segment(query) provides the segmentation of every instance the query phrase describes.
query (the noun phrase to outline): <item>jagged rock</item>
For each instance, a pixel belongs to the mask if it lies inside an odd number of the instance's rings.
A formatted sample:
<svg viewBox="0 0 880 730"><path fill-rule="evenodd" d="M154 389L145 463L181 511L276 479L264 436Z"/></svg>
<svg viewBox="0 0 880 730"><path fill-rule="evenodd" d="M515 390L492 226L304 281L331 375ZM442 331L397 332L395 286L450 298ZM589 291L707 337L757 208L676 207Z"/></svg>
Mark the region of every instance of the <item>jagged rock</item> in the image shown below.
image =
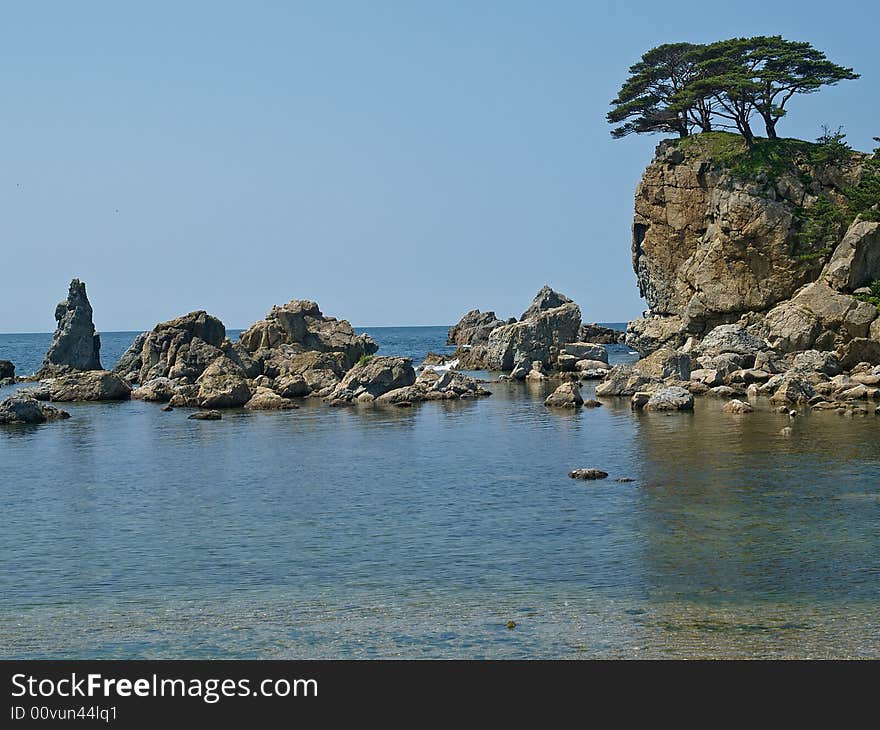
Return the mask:
<svg viewBox="0 0 880 730"><path fill-rule="evenodd" d="M753 412L754 408L748 403L735 399L733 399L726 402L722 407L723 412L731 414L744 414Z"/></svg>
<svg viewBox="0 0 880 730"><path fill-rule="evenodd" d="M575 341L580 324L580 308L574 303L570 302L555 308L540 310L535 314L519 322L499 327L491 331L487 348L487 361L490 369L510 371L519 360L540 361L545 365L552 367L555 363L555 357L562 344Z"/></svg>
<svg viewBox="0 0 880 730"><path fill-rule="evenodd" d="M844 344L851 339L867 337L872 323L877 317L877 308L868 303L860 301L851 296L834 291L822 280L803 287L790 301L784 302L770 311L764 320L762 327L766 334L766 338L772 348L783 353L812 349L818 338L825 332L833 333L827 345Z"/></svg>
<svg viewBox="0 0 880 730"><path fill-rule="evenodd" d="M866 362L872 365L880 363L880 341L864 338L854 338L845 345L838 353L840 365L844 370L850 370L860 363Z"/></svg>
<svg viewBox="0 0 880 730"><path fill-rule="evenodd" d="M202 408L212 409L241 407L251 399L251 391L247 381L237 364L225 356L221 356L210 363L196 381L199 388L197 396L197 405Z"/></svg>
<svg viewBox="0 0 880 730"><path fill-rule="evenodd" d="M534 317L547 310L558 308L564 305L574 303L571 299L564 295L555 291L546 284L539 291L528 308L525 311L520 318L521 321ZM576 334L571 339L576 339Z"/></svg>
<svg viewBox="0 0 880 730"><path fill-rule="evenodd" d="M374 356L354 366L345 376L331 394L327 395L327 400L332 403L362 401L370 401L390 391L412 385L416 380L416 375L410 358L381 356Z"/></svg>
<svg viewBox="0 0 880 730"><path fill-rule="evenodd" d="M596 323L584 323L580 326L577 339L582 342L602 344L613 344L623 342L625 338L625 332L616 330Z"/></svg>
<svg viewBox="0 0 880 730"><path fill-rule="evenodd" d="M144 383L157 378L166 378L194 382L213 361L223 356L222 347L226 341L224 325L220 320L200 310L159 324L151 331L138 336L114 368L114 372L132 382Z"/></svg>
<svg viewBox="0 0 880 730"><path fill-rule="evenodd" d="M348 321L324 316L315 302L304 300L293 300L285 305L273 307L264 319L254 324L241 334L240 339L242 345L256 360L262 362L272 356L267 353L283 347L288 354L296 354L310 351L321 352L337 352L343 354L343 366L345 370L351 368L362 356L374 354L379 347L369 335L357 335Z"/></svg>
<svg viewBox="0 0 880 730"><path fill-rule="evenodd" d="M880 222L856 220L850 227L845 235L834 251L822 274L825 281L834 289L844 292L851 292L880 278Z"/></svg>
<svg viewBox="0 0 880 730"><path fill-rule="evenodd" d="M544 401L544 406L559 408L576 408L581 406L584 402L577 384L572 382L566 382L557 387Z"/></svg>
<svg viewBox="0 0 880 730"><path fill-rule="evenodd" d="M679 386L671 386L669 387L664 387L654 391L644 406L644 411L672 411L693 410L694 404L694 395L684 388Z"/></svg>
<svg viewBox="0 0 880 730"><path fill-rule="evenodd" d="M92 308L87 297L85 284L77 279L73 279L70 284L68 297L57 305L55 312L57 326L50 346L38 375L42 378L78 371L101 370L100 355L100 337L96 333L92 318L93 314Z"/></svg>
<svg viewBox="0 0 880 730"><path fill-rule="evenodd" d="M660 347L667 347L671 349L677 349L683 346L686 336L683 330L682 318L675 316L653 316L634 320L628 324L625 339L625 344L634 349L642 356L646 356Z"/></svg>
<svg viewBox="0 0 880 730"><path fill-rule="evenodd" d="M111 401L128 400L131 396L131 390L127 383L112 372L100 370L92 370L72 373L55 378L48 384L50 401L59 402L96 401Z"/></svg>
<svg viewBox="0 0 880 730"><path fill-rule="evenodd" d="M632 247L634 268L642 294L655 314L681 316L688 332L699 333L715 325L730 322L751 311L762 312L791 297L800 286L815 280L825 262L822 256L807 259L800 255L801 211L821 197L845 204L841 191L856 181L860 171L860 162L840 166L829 175L831 164L813 165L806 155L791 159L791 164L774 171L773 181L748 179L712 156L712 144L722 134L698 135L683 141L662 141L636 192Z"/></svg>
<svg viewBox="0 0 880 730"><path fill-rule="evenodd" d="M482 312L478 310L471 310L462 317L457 324L449 329L447 339L447 345L462 345L487 344L491 331L506 323L496 317L494 311Z"/></svg>
<svg viewBox="0 0 880 730"><path fill-rule="evenodd" d="M281 396L269 388L257 386L250 400L245 403L244 408L250 410L276 410L297 409L299 406L289 399Z"/></svg>
<svg viewBox="0 0 880 730"><path fill-rule="evenodd" d="M526 380L531 381L544 381L547 377L543 370L543 363L540 361L532 361L531 368L525 377Z"/></svg>
<svg viewBox="0 0 880 730"><path fill-rule="evenodd" d="M30 424L37 424L52 420L64 419L69 418L70 414L62 410L46 405L29 395L18 392L0 403L0 424L5 425Z"/></svg>
<svg viewBox="0 0 880 730"><path fill-rule="evenodd" d="M617 365L610 370L604 381L596 387L596 396L632 396L638 391L653 389L663 384L659 379L643 374L630 365Z"/></svg>
<svg viewBox="0 0 880 730"><path fill-rule="evenodd" d="M635 369L647 375L660 380L670 378L681 381L686 381L690 379L691 369L691 360L690 355L666 348L660 348L647 357L640 360L634 365Z"/></svg>
<svg viewBox="0 0 880 730"><path fill-rule="evenodd" d="M0 360L0 380L15 379L15 368L14 364L10 361L6 360Z"/></svg>

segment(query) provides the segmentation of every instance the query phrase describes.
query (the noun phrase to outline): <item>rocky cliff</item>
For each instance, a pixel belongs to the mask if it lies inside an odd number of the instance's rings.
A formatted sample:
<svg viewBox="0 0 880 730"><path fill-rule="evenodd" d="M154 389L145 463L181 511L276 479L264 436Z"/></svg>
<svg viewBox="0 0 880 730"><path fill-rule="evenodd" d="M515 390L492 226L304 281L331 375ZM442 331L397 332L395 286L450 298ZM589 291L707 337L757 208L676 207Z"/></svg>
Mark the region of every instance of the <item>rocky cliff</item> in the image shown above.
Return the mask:
<svg viewBox="0 0 880 730"><path fill-rule="evenodd" d="M854 152L839 144L815 144L785 139L746 150L739 136L717 132L661 142L637 189L632 234L633 265L640 290L649 307L646 318L631 323L628 342L645 353L665 344L680 346L691 336L700 337L717 325L741 321L790 350L820 346L827 350L843 345L851 337L867 337L877 309L852 296L880 277L880 222L875 195L880 177L880 165L874 156ZM797 319L799 330L790 344L785 328Z"/></svg>

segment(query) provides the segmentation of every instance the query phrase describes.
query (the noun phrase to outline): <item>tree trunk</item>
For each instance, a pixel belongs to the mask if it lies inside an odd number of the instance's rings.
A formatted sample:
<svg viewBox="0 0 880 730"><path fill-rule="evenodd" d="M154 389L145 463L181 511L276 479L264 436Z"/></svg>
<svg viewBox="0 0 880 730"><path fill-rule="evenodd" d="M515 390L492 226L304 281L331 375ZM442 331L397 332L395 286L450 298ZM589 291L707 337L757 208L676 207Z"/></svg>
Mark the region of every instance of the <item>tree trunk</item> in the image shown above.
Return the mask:
<svg viewBox="0 0 880 730"><path fill-rule="evenodd" d="M776 126L776 120L768 116L764 117L765 125L768 139L774 140L778 139L775 126Z"/></svg>

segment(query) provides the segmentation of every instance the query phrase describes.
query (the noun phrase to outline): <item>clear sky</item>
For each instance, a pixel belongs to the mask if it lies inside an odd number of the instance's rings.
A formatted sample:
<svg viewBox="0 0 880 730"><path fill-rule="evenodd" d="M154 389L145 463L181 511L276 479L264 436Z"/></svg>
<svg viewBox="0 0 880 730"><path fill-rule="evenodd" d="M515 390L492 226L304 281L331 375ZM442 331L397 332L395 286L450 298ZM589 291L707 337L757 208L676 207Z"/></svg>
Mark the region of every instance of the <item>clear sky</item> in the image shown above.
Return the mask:
<svg viewBox="0 0 880 730"><path fill-rule="evenodd" d="M304 297L318 301L324 311L359 325L450 324L469 308L493 309L501 316L518 315L545 282L580 302L585 320L622 321L642 311L631 266L629 240L634 187L659 137L611 139L604 116L630 64L652 45L675 41L705 42L738 35L775 34L811 42L839 63L854 67L863 77L793 102L779 133L813 140L823 124L844 125L854 147L870 150L880 130L880 2L837 0L762 3L538 1L460 2L121 2L7 0L0 5L0 78L3 92L0 176L0 332L52 331L54 306L74 275L86 280L98 330L142 329L194 309L205 308L234 329L262 318L273 304Z"/></svg>

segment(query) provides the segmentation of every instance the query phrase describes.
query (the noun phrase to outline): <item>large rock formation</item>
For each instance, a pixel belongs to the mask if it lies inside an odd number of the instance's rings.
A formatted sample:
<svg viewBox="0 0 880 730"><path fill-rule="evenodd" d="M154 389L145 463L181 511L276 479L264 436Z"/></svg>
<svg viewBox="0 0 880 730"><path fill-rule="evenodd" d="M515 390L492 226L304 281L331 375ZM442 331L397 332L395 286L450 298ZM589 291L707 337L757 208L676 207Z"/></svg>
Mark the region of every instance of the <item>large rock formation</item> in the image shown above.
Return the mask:
<svg viewBox="0 0 880 730"><path fill-rule="evenodd" d="M416 380L416 375L410 358L384 356L366 358L351 369L327 398L328 402L335 405L354 402L370 402L390 391L413 385Z"/></svg>
<svg viewBox="0 0 880 730"><path fill-rule="evenodd" d="M77 371L101 370L100 355L100 337L95 331L92 308L87 297L85 284L77 279L72 279L69 289L68 297L57 305L54 315L57 323L56 330L44 361L42 369L38 372L39 377L47 377Z"/></svg>
<svg viewBox="0 0 880 730"><path fill-rule="evenodd" d="M559 306L547 308L534 308L534 304L526 311L532 313L518 322L497 328L490 334L486 350L488 369L499 370L511 370L519 363L539 361L546 366L555 367L556 358L565 343L576 342L581 322L581 311L576 303L568 301Z"/></svg>
<svg viewBox="0 0 880 730"><path fill-rule="evenodd" d="M49 399L58 402L94 401L111 401L128 400L131 395L131 390L127 383L114 373L100 370L78 373L72 373L55 378L49 381Z"/></svg>
<svg viewBox="0 0 880 730"><path fill-rule="evenodd" d="M653 315L681 318L681 329L696 335L718 324L733 322L747 312L764 312L792 297L801 286L816 280L829 257L826 240L840 240L846 229L845 217L827 216L821 236L812 234L814 205L834 210L847 208L844 192L858 180L864 157L856 155L835 163L811 161L809 145L782 147L786 159L769 161L762 170L739 169L747 164L757 165L753 158L737 158L731 163L731 145L741 144L736 136L713 132L681 141L662 141L636 192L632 250L639 288ZM856 267L861 271L871 268L872 257L860 253ZM857 232L863 242L875 235L863 229ZM835 268L837 278L847 278Z"/></svg>

